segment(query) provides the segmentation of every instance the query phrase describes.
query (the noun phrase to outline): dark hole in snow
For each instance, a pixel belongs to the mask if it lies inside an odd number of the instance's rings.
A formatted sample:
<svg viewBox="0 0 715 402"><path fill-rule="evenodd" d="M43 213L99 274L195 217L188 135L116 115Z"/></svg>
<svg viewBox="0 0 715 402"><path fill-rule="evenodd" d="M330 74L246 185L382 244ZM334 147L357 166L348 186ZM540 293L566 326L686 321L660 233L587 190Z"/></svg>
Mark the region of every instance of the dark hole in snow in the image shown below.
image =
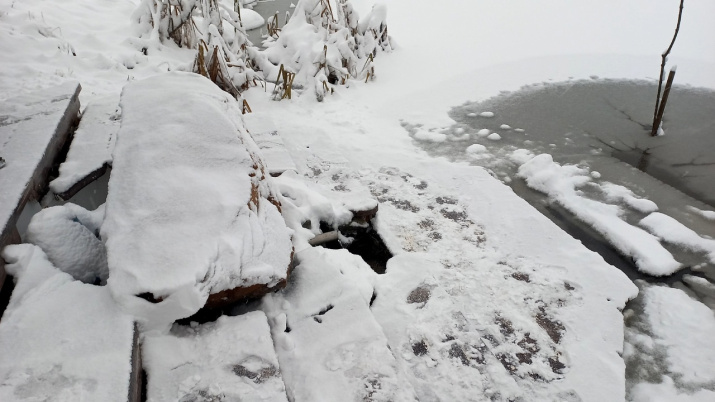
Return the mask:
<svg viewBox="0 0 715 402"><path fill-rule="evenodd" d="M234 374L240 377L248 378L258 385L264 382L269 378L274 377L278 375L278 370L275 366L268 364L264 367L257 371L252 371L240 364L238 364L231 367Z"/></svg>
<svg viewBox="0 0 715 402"><path fill-rule="evenodd" d="M448 353L450 358L455 358L459 359L464 366L469 366L470 362L469 359L466 354L462 348L459 344L455 342L455 343L452 344Z"/></svg>
<svg viewBox="0 0 715 402"><path fill-rule="evenodd" d="M333 309L335 307L331 304L329 304L329 305L320 311L317 315L323 315Z"/></svg>
<svg viewBox="0 0 715 402"><path fill-rule="evenodd" d="M319 244L320 246L331 249L346 249L351 253L360 256L377 274L385 274L387 262L393 256L378 233L373 227L371 221L361 225L352 224L340 227L338 232L342 235L353 239L350 244L343 244L339 239ZM334 230L331 226L324 222L321 222L320 226L322 233L327 233Z"/></svg>
<svg viewBox="0 0 715 402"><path fill-rule="evenodd" d="M373 304L377 297L377 294L375 290L373 290L372 296L369 303L369 305L371 308Z"/></svg>
<svg viewBox="0 0 715 402"><path fill-rule="evenodd" d="M423 285L416 288L411 291L407 298L407 303L412 304L422 304L418 308L424 307L427 302L430 298L431 294L431 290Z"/></svg>
<svg viewBox="0 0 715 402"><path fill-rule="evenodd" d="M142 402L146 402L148 398L148 392L147 388L148 384L148 377L147 372L143 369L142 368L141 375L141 388L140 401Z"/></svg>
<svg viewBox="0 0 715 402"><path fill-rule="evenodd" d="M563 374L563 369L567 368L566 367L559 359L557 355L553 357L549 357L548 360L550 366L553 372L557 374Z"/></svg>
<svg viewBox="0 0 715 402"><path fill-rule="evenodd" d="M539 314L537 314L535 318L537 323L546 331L549 336L555 343L559 343L562 338L563 332L565 331L565 327L560 323L550 318L542 307Z"/></svg>
<svg viewBox="0 0 715 402"><path fill-rule="evenodd" d="M289 327L288 323L286 323L286 327L284 331L286 333L290 333L292 330L290 326Z"/></svg>
<svg viewBox="0 0 715 402"><path fill-rule="evenodd" d="M155 304L159 303L164 299L160 298L156 298L153 294L149 292L144 292L146 293L142 293L135 295L135 296Z"/></svg>
<svg viewBox="0 0 715 402"><path fill-rule="evenodd" d="M428 346L425 340L420 341L412 344L412 349L415 356L422 356L427 354L428 350Z"/></svg>
<svg viewBox="0 0 715 402"><path fill-rule="evenodd" d="M0 291L0 319L1 319L9 303L11 295L13 291L15 286L13 276L7 275Z"/></svg>
<svg viewBox="0 0 715 402"><path fill-rule="evenodd" d="M530 283L530 278L529 274L517 272L518 273L514 273L511 275L514 279L525 282Z"/></svg>

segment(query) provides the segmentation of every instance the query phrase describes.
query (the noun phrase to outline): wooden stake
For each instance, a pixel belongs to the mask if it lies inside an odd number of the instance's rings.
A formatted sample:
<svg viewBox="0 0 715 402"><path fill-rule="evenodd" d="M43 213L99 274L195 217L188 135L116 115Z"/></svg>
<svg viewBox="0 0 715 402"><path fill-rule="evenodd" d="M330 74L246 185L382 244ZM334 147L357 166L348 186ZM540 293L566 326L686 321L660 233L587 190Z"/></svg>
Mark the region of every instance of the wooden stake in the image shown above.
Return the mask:
<svg viewBox="0 0 715 402"><path fill-rule="evenodd" d="M653 125L651 136L657 136L658 130L660 126L663 116L666 105L672 85L674 78L676 70L675 69L671 69L668 77L662 99L659 106Z"/></svg>

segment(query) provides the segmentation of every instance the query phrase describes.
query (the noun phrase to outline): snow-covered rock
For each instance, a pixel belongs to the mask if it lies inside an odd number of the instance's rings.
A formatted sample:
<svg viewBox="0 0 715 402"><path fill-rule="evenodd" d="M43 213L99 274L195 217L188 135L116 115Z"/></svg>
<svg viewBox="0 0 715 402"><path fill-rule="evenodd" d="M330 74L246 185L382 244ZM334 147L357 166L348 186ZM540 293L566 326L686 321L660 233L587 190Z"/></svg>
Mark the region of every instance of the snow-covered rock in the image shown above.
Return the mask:
<svg viewBox="0 0 715 402"><path fill-rule="evenodd" d="M284 222L256 146L244 128L238 102L204 77L190 73L168 73L128 84L121 95L122 124L117 141L106 206L106 219L101 232L106 243L110 276L108 284L119 303L148 323L162 327L177 319L190 316L207 303L217 305L247 296L254 296L285 284L292 255L291 234ZM241 294L244 288L251 294Z"/></svg>

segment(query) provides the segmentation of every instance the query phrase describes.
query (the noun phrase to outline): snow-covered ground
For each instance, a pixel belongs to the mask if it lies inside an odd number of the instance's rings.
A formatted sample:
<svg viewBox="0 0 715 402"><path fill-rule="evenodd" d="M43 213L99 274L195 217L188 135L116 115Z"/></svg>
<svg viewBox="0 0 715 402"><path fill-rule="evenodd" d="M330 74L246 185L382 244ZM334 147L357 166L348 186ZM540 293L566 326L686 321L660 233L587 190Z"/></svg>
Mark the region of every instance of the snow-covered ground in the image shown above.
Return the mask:
<svg viewBox="0 0 715 402"><path fill-rule="evenodd" d="M623 274L569 236L481 168L430 156L412 141L409 126L425 138L439 138L454 122L446 112L467 101L478 101L527 84L589 77L653 79L675 23L677 3L662 1L530 1L490 2L387 0L389 29L397 50L375 57L376 79L367 83L354 81L318 103L311 92L275 103L260 86L243 93L254 112L272 119L299 171L275 181L285 199L285 218L294 231L297 266L286 290L265 298L259 307L268 318L276 357L260 343L260 362L280 366L282 385L271 378L270 390L284 390L293 401L345 400L345 395L363 400L624 400L708 399L714 391L712 355L692 351L708 347L706 334L712 333L713 312L678 289L644 288L642 330L628 328L626 349L621 311L638 290ZM0 0L0 52L13 56L0 58L0 99L70 80L80 81L82 103L118 95L126 83L171 70L190 68L194 52L140 38L132 15L138 1ZM317 230L300 227L306 219L343 225L353 205L364 205L380 202L374 225L394 255L384 275L374 274L363 261L345 251L310 249L306 241ZM687 1L681 31L669 62L678 65L678 83L715 88L715 26L711 22L715 4L705 0ZM637 232L640 248L624 248L623 253L666 274L675 268L667 256L658 258L648 245L659 238L712 254L712 241L671 223L666 215L651 215ZM149 334L145 346L151 358L149 370L166 370L172 360L162 361L162 348L198 346L230 330L241 331L246 321L224 320L201 329ZM566 184L559 193L568 210L575 179L589 173L553 163L546 154L526 161L523 177ZM582 213L608 236L633 238L618 228L617 211L602 207ZM625 361L657 348L660 357L655 363L642 358L644 367L657 366L654 372L626 385ZM207 389L210 378L158 376L163 383L148 387L158 401L175 381L185 395L194 384ZM209 375L223 360L197 355L194 363ZM351 1L361 16L370 11L371 0ZM12 300L6 317L30 308ZM189 351L172 357L179 364L194 359ZM255 383L257 367L240 371ZM614 188L604 190L616 197L628 197L628 193ZM0 355L1 368L13 363ZM245 351L234 350L238 360Z"/></svg>

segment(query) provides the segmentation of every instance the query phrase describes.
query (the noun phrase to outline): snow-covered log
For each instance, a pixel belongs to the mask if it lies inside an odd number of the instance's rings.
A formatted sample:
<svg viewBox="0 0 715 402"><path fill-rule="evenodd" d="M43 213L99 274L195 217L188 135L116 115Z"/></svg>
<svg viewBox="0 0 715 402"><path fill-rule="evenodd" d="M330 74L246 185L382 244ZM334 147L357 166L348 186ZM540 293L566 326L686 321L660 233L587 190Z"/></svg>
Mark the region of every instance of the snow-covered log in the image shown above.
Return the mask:
<svg viewBox="0 0 715 402"><path fill-rule="evenodd" d="M189 73L168 73L129 84L124 88L120 102L123 112L122 125L117 139L106 207L106 216L101 233L106 243L110 275L108 285L118 301L152 327L164 325L193 314L206 304L215 306L246 296L255 296L285 285L292 256L291 232L285 225L256 145L245 130L237 101L200 75Z"/></svg>

